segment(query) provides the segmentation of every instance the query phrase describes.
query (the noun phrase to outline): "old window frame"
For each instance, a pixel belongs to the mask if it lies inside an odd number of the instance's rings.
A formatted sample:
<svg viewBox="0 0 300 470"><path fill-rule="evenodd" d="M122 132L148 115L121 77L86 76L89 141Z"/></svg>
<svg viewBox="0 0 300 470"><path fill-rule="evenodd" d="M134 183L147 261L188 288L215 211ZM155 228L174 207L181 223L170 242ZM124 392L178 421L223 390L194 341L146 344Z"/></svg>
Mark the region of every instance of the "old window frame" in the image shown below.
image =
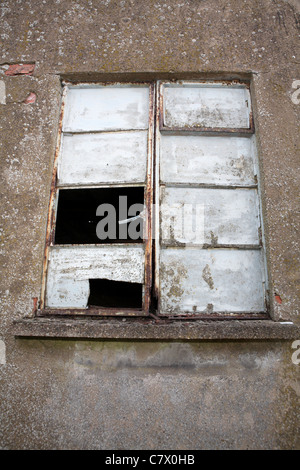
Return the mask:
<svg viewBox="0 0 300 470"><path fill-rule="evenodd" d="M145 261L144 284L143 309L96 308L82 309L68 308L70 309L48 308L45 307L46 286L47 272L50 248L54 243L56 215L59 190L64 188L57 186L57 175L59 158L63 133L63 121L65 112L66 98L68 88L72 87L107 86L115 86L122 85L118 82L107 82L75 84L68 82L64 82L61 110L59 121L58 138L55 153L53 169L53 174L50 193L49 211L47 221L45 251L43 263L42 285L40 306L39 313L43 315L68 315L117 316L148 316L150 308L151 287L152 281L152 239L151 235L144 238L145 246ZM149 109L147 151L147 165L145 191L144 203L147 208L147 216L145 220L144 233L151 234L152 228L153 179L154 135L154 97L155 87L153 82L149 83L141 82L130 82L125 85L140 86L148 85L149 89ZM92 187L112 187L113 185L101 184ZM135 186L125 183L126 187Z"/></svg>
<svg viewBox="0 0 300 470"><path fill-rule="evenodd" d="M57 315L102 316L140 316L180 320L185 319L240 319L257 320L270 318L268 303L266 312L258 312L230 314L204 314L166 315L151 309L151 299L157 299L159 295L159 254L160 250L159 231L159 215L158 204L156 204L156 213L152 212L153 204L159 196L159 140L158 136L163 133L180 135L183 129L175 127L167 127L164 123L164 106L162 89L164 85L173 83L169 80L156 80L147 82L112 82L82 83L75 84L70 82L63 82L64 88L62 98L62 105L59 123L58 139L55 153L53 175L51 186L49 209L47 224L45 251L43 265L41 300L39 308L36 312L38 316ZM55 230L55 221L57 205L57 196L59 189L57 185L57 168L62 136L62 128L65 105L65 99L68 86L95 86L120 85L149 86L149 121L147 167L147 174L145 188L145 205L147 209L147 217L145 221L145 232L147 236L145 240L145 291L142 309L92 308L81 309L73 308L66 309L50 308L45 308L45 298L47 269L50 245L53 245ZM219 136L223 135L240 136L248 136L254 134L253 113L250 109L249 120L249 128L213 128L193 127L183 131L187 135L202 134ZM219 83L246 87L250 91L250 82L235 80L194 80L198 83ZM151 235L155 229L155 240Z"/></svg>

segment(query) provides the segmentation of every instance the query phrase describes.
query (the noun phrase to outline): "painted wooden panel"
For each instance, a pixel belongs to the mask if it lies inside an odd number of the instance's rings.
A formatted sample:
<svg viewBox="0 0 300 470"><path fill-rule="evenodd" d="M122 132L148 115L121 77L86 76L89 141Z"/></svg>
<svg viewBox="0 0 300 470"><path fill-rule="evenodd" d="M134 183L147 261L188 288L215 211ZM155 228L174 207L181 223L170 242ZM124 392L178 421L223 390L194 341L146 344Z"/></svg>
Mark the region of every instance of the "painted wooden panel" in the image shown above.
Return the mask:
<svg viewBox="0 0 300 470"><path fill-rule="evenodd" d="M249 112L250 108L250 95L246 87L222 85L189 84L177 85L176 84L163 86L164 116L164 125L168 127L191 128L191 127L224 128L250 128Z"/></svg>
<svg viewBox="0 0 300 470"><path fill-rule="evenodd" d="M264 280L262 254L261 250L210 249L176 248L169 248L161 250L161 284L160 291L161 312L166 314L228 312L260 312L265 310L264 299Z"/></svg>
<svg viewBox="0 0 300 470"><path fill-rule="evenodd" d="M63 125L63 132L69 132L92 131L115 130L140 129L148 129L149 105L149 87L143 86L132 86L120 85L118 86L103 86L75 87L68 90L66 101L66 107Z"/></svg>
<svg viewBox="0 0 300 470"><path fill-rule="evenodd" d="M209 184L232 185L251 185L255 184L255 174L252 147L252 139L234 137L180 136L162 135L161 140L160 163L160 177L162 182Z"/></svg>
<svg viewBox="0 0 300 470"><path fill-rule="evenodd" d="M161 213L161 234L163 242L171 245L177 242L192 244L233 245L259 245L258 231L260 223L259 219L258 196L256 189L234 189L188 188L168 187L161 189L162 200Z"/></svg>
<svg viewBox="0 0 300 470"><path fill-rule="evenodd" d="M140 246L95 246L89 247L79 246L75 247L52 247L50 251L50 257L48 267L46 294L46 306L51 308L86 308L89 294L89 279L104 279L129 282L143 283L144 279L144 248Z"/></svg>
<svg viewBox="0 0 300 470"><path fill-rule="evenodd" d="M58 171L58 185L66 185L108 183L145 183L146 173L147 147L147 131L135 131L133 132L125 132L90 134L76 134L64 136Z"/></svg>

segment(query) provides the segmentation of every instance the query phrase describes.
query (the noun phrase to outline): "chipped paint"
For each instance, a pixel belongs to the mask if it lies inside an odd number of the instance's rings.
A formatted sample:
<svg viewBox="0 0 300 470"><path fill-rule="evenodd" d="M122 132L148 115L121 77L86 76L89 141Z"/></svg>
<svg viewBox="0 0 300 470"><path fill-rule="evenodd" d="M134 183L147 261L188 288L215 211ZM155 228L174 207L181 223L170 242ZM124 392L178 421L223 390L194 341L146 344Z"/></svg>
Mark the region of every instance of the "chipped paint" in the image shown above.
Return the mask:
<svg viewBox="0 0 300 470"><path fill-rule="evenodd" d="M161 250L161 314L202 313L207 312L207 304L213 305L214 312L261 312L265 311L263 283L264 283L262 254L259 250L205 249L201 250L190 248L170 248Z"/></svg>
<svg viewBox="0 0 300 470"><path fill-rule="evenodd" d="M137 84L111 84L106 86L98 85L65 85L64 94L54 169L50 206L50 215L48 221L46 253L44 265L46 269L50 244L54 242L55 223L58 188L65 187L86 187L98 185L123 184L129 185L139 182L145 184L145 203L149 209L146 222L145 250L139 260L142 264L143 274L139 273L137 281L131 271L140 269L140 263L130 269L130 263L135 263L135 259L132 255L132 245L128 246L127 259L128 275L110 258L111 267L103 265L103 271L95 273L92 266L84 278L101 278L115 280L126 280L129 275L129 282L145 282L144 297L144 310L149 311L152 276L152 244L151 240L152 220L151 210L153 199L153 126L154 118L153 95L153 86ZM84 308L87 304L88 290L86 284L81 283L78 293L72 279L76 281L78 263L88 253L88 249L81 251L82 246L74 247L74 272L69 274L68 279L62 287L59 278L60 274L53 274L53 249L51 247L47 281L46 306L68 308ZM111 251L117 255L116 247ZM101 253L94 251L96 257ZM42 309L45 301L41 301ZM126 264L124 258L121 262ZM114 270L119 270L118 275ZM110 269L114 274L109 274Z"/></svg>
<svg viewBox="0 0 300 470"><path fill-rule="evenodd" d="M58 172L58 186L71 185L104 184L123 183L144 183L146 176L147 142L147 131L136 131L134 132L119 132L94 134L74 135L63 135L62 152L61 150Z"/></svg>
<svg viewBox="0 0 300 470"><path fill-rule="evenodd" d="M69 87L67 98L67 104L65 117L63 127L63 132L88 132L92 131L146 129L148 128L149 103L149 86L129 85L122 85L82 87ZM101 101L101 106L98 105Z"/></svg>
<svg viewBox="0 0 300 470"><path fill-rule="evenodd" d="M176 84L170 84L163 86L164 102L164 125L170 128L174 127L181 128L194 128L198 127L207 128L244 128L246 129L250 127L250 117L248 104L250 100L249 92L245 86L234 85L230 86L212 82L207 84L188 83Z"/></svg>
<svg viewBox="0 0 300 470"><path fill-rule="evenodd" d="M214 288L214 284L210 268L208 264L206 264L202 271L202 277L204 280L208 285L211 290L215 289ZM211 306L213 305L211 304L207 304ZM212 306L211 308L210 306L211 310L213 310ZM194 311L197 309L193 308Z"/></svg>
<svg viewBox="0 0 300 470"><path fill-rule="evenodd" d="M178 207L177 216L177 222L181 220L184 225L184 231L183 236L174 239L184 243L195 244L199 243L217 245L259 245L259 228L258 197L256 189L241 189L197 188L190 187L186 188L174 187L166 187L162 193L162 202L161 217L162 221L161 234L163 243L166 243L170 229L170 220L167 216L167 209L174 207ZM203 213L200 211L196 212L197 208L203 208ZM194 234L195 226L200 233ZM202 215L204 220L200 219Z"/></svg>
<svg viewBox="0 0 300 470"><path fill-rule="evenodd" d="M251 142L250 138L241 138L224 136L216 137L196 136L161 135L161 181L167 183L193 183L231 185L251 185L255 184L254 166Z"/></svg>
<svg viewBox="0 0 300 470"><path fill-rule="evenodd" d="M144 282L144 248L141 246L91 246L51 247L48 268L46 296L46 307L57 308L65 308L69 307L82 308L87 306L89 292L88 279L105 279L119 281L142 283Z"/></svg>

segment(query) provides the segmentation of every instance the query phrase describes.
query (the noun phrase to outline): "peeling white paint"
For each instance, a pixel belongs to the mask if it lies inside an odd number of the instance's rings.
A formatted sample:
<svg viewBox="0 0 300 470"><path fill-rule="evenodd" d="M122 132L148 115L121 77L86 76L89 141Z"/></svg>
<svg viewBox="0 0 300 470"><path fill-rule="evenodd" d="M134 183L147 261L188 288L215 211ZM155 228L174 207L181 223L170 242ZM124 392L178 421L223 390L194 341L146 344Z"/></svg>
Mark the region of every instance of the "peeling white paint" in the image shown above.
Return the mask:
<svg viewBox="0 0 300 470"><path fill-rule="evenodd" d="M68 89L63 127L63 132L75 132L96 131L115 130L144 129L148 129L149 105L149 87L142 86L117 85L119 86L108 86L72 87Z"/></svg>
<svg viewBox="0 0 300 470"><path fill-rule="evenodd" d="M181 136L161 135L161 181L168 183L176 182L187 183L219 184L226 185L251 185L255 184L251 138L226 137L222 136L218 137L196 136Z"/></svg>
<svg viewBox="0 0 300 470"><path fill-rule="evenodd" d="M249 128L250 124L249 111L250 113L250 95L246 87L238 86L230 86L219 84L186 84L181 85L173 84L164 85L163 89L164 99L164 124L168 127L175 127L186 128L190 127L225 128Z"/></svg>
<svg viewBox="0 0 300 470"><path fill-rule="evenodd" d="M208 249L201 250L190 248L168 248L161 250L161 313L170 313L174 314L187 313L238 312L258 312L265 311L263 282L264 284L262 250Z"/></svg>
<svg viewBox="0 0 300 470"><path fill-rule="evenodd" d="M119 246L113 245L107 246L103 246L51 247L48 269L46 293L46 306L54 308L64 308L68 307L79 308L86 308L89 294L89 279L104 279L128 282L143 283L144 279L144 246Z"/></svg>
<svg viewBox="0 0 300 470"><path fill-rule="evenodd" d="M134 132L122 132L76 135L64 135L58 171L58 185L78 184L117 183L144 183L146 176L147 144L148 131L138 131Z"/></svg>
<svg viewBox="0 0 300 470"><path fill-rule="evenodd" d="M165 216L164 209L177 205L179 207L178 220L181 215L185 233L190 234L193 232L192 225L197 224L200 228L204 227L204 236L203 243L215 245L217 244L244 245L259 245L259 235L258 231L260 223L258 209L258 195L256 189L221 189L199 188L187 188L169 187L162 190L162 198L161 220L162 224L161 231L163 239L168 239L166 235L170 230L169 226L171 222ZM203 224L196 220L196 210L197 206L204 206L204 217ZM189 216L189 212L185 211L185 208L193 209L194 213ZM186 243L193 243L193 240L186 240Z"/></svg>

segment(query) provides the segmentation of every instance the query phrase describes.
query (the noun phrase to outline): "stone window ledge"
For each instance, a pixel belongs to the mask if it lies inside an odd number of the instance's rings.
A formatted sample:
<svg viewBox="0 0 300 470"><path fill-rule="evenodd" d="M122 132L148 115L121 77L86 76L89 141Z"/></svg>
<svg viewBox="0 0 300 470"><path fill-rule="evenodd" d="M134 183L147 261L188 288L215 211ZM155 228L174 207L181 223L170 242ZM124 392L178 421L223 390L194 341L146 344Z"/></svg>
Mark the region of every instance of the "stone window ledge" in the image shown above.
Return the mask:
<svg viewBox="0 0 300 470"><path fill-rule="evenodd" d="M296 325L291 322L277 322L266 320L201 321L197 320L191 321L158 321L147 319L83 319L30 318L14 321L11 327L11 333L17 338L52 338L122 340L250 340L292 340L300 338L300 325Z"/></svg>

